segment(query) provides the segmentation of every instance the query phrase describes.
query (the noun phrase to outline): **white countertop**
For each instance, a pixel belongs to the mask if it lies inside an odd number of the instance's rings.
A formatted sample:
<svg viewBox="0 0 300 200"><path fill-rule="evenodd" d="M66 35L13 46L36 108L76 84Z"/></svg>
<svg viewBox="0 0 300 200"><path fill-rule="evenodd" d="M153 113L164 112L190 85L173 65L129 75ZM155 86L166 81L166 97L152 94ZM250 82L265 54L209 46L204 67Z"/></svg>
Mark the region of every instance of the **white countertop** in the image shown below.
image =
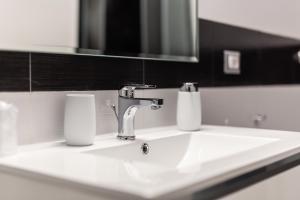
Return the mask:
<svg viewBox="0 0 300 200"><path fill-rule="evenodd" d="M120 172L119 168L120 163L114 159L108 158L101 158L84 152L93 150L126 144L135 143L130 141L122 141L115 139L115 134L108 134L97 136L96 140L94 145L85 147L73 147L67 146L61 141L55 142L20 146L18 154L11 156L0 158L0 170L18 174L26 174L27 177L39 177L39 179L47 179L51 178L65 182L67 184L74 184L85 189L97 191L101 197L102 193L131 198L158 199L162 199L175 197L180 194L181 195L192 193L219 183L291 156L300 152L300 133L283 131L256 129L215 126L203 126L201 130L193 134L206 134L270 138L274 138L274 142L270 144L264 145L252 151L246 151L223 159L219 159L209 162L187 171L173 170L169 171L162 168L156 169L155 166L150 166L155 170L165 171L164 174L148 180L149 172L142 172L142 174L132 174L130 179ZM137 130L136 133L138 140L159 138L182 134L175 126L150 129Z"/></svg>

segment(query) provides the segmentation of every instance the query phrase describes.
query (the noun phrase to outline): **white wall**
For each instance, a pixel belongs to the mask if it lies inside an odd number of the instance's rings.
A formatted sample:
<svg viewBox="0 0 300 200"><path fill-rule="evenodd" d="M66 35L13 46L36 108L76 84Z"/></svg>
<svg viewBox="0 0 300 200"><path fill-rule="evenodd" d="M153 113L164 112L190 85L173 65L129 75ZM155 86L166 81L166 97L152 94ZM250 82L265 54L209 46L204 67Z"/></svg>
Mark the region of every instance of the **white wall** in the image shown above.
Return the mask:
<svg viewBox="0 0 300 200"><path fill-rule="evenodd" d="M51 92L0 92L0 100L13 104L19 109L17 128L19 144L26 144L58 140L63 138L63 121L64 113L65 95L69 93L85 93L94 94L96 98L97 128L97 134L101 134L113 132L117 131L117 121L111 109L107 106L107 102L117 104L117 100L118 94L117 90L111 91L106 90L104 91L70 92L69 91ZM155 97L164 99L165 104L161 109L154 111L149 108L138 110L136 118L136 128L147 128L161 126L174 125L176 122L176 105L177 89L161 89L157 90L149 90L145 91L141 90L137 91L137 96L144 97Z"/></svg>
<svg viewBox="0 0 300 200"><path fill-rule="evenodd" d="M204 99L205 104L204 109L204 120L206 123L223 125L227 123L234 126L254 127L253 118L256 114L267 114L267 120L261 124L262 128L267 128L289 130L300 131L300 107L298 103L300 100L300 86L288 86L252 87L243 87L213 88L203 89ZM298 0L212 0L198 0L199 10L199 17L211 20L259 30L271 33L298 38L300 39L300 1Z"/></svg>
<svg viewBox="0 0 300 200"><path fill-rule="evenodd" d="M225 125L245 127L256 127L254 120L255 115L259 114L267 116L266 120L260 124L260 128L294 131L300 131L300 86L290 86L281 86L241 87L207 88L200 89L202 92L204 123L219 125Z"/></svg>
<svg viewBox="0 0 300 200"><path fill-rule="evenodd" d="M299 23L300 15L300 0L199 0L199 17L202 18L230 24L237 25L243 27L255 29L271 33L298 38L300 39L300 21Z"/></svg>
<svg viewBox="0 0 300 200"><path fill-rule="evenodd" d="M77 34L78 22L77 18L78 14L78 0L5 0L0 0L0 25L1 29L0 34L0 48L14 48L14 46L41 45L69 46L74 47L77 43Z"/></svg>
<svg viewBox="0 0 300 200"><path fill-rule="evenodd" d="M2 31L0 31L0 48L10 47L14 44L19 45L34 44L64 46L74 47L77 43L77 33L78 23L77 19L78 5L78 0L0 0L0 26ZM299 0L231 0L199 0L199 17L206 19L222 22L272 33L298 38L300 38L300 26L299 24L300 14L299 10L300 4Z"/></svg>
<svg viewBox="0 0 300 200"><path fill-rule="evenodd" d="M203 123L217 125L226 125L244 127L256 127L253 121L253 117L257 114L263 114L267 115L267 119L261 123L260 128L274 129L294 131L300 131L300 86L272 86L268 87L246 87L224 88L200 88L202 103ZM64 105L65 95L70 92L49 92L13 93L0 93L0 99L7 102L12 103L18 107L19 111L19 117L18 128L20 143L24 144L61 139L63 136L63 125ZM158 126L176 125L176 111L177 95L178 89L157 89L155 90L142 90L138 91L138 96L143 97L155 97L164 99L164 106L160 109L155 111L148 109L143 109L137 112L136 123L136 128L148 128ZM118 126L113 113L106 104L107 100L117 104L117 91L88 91L96 95L97 109L97 133L100 134L115 131Z"/></svg>

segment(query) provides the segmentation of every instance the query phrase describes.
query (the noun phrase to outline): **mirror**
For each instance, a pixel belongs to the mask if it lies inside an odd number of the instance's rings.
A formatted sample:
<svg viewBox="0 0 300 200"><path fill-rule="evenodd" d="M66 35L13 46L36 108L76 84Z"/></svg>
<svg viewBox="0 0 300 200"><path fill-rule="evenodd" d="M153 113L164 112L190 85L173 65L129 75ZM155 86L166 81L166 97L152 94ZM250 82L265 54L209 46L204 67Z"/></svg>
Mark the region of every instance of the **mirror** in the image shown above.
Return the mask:
<svg viewBox="0 0 300 200"><path fill-rule="evenodd" d="M198 31L197 0L86 0L0 0L0 49L6 50L53 53L127 57L134 58L168 60L196 62L198 59Z"/></svg>

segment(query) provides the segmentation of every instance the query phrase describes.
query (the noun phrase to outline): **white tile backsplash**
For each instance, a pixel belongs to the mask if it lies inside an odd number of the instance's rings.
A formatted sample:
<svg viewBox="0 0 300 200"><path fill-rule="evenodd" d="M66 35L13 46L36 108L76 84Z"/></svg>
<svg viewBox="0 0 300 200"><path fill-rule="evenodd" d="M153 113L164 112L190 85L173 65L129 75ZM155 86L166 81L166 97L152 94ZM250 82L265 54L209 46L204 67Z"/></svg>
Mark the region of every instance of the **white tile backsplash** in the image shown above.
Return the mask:
<svg viewBox="0 0 300 200"><path fill-rule="evenodd" d="M201 88L203 107L203 120L205 124L225 125L227 120L228 125L232 126L249 127L256 127L253 120L255 115L258 114L266 115L266 120L261 123L260 128L294 131L300 131L300 86L298 85L293 86L289 85L285 86L236 87L212 88Z"/></svg>
<svg viewBox="0 0 300 200"><path fill-rule="evenodd" d="M33 136L33 133L31 129L32 125L32 104L31 100L30 95L29 93L0 93L0 100L3 101L13 104L18 108L18 113L17 130L20 144L21 143L27 143L32 140Z"/></svg>
<svg viewBox="0 0 300 200"><path fill-rule="evenodd" d="M30 93L26 92L14 93L0 93L0 100L14 104L19 109L18 122L18 128L17 126L19 141L20 144L26 144L39 142L43 142L61 139L63 138L63 127L64 111L65 95L68 93L88 93L95 94L97 104L97 133L99 134L107 132L111 132L116 130L116 122L113 114L105 104L106 100L110 100L112 102L116 102L117 98L117 94L116 91L93 91L91 92L34 92Z"/></svg>
<svg viewBox="0 0 300 200"><path fill-rule="evenodd" d="M223 88L201 88L202 107L203 123L207 124L224 125L227 123L232 126L251 127L255 127L252 119L255 114L267 114L267 120L261 124L261 128L266 128L283 130L300 131L300 108L299 104L300 100L300 86L271 86L269 87L245 87ZM88 93L95 94L96 98L97 114L97 134L109 133L117 131L117 121L112 111L107 105L109 103L117 104L117 97L118 93L114 91L65 92L43 92L21 93L0 93L0 100L12 103L18 107L19 111L18 127L19 143L25 144L63 139L63 124L65 95L68 93ZM148 128L158 126L176 125L176 119L177 89L156 89L154 90L138 90L137 96L149 98L164 98L164 104L162 108L158 110L152 110L149 108L145 108L138 111L136 117L136 128Z"/></svg>
<svg viewBox="0 0 300 200"><path fill-rule="evenodd" d="M69 93L87 93L94 94L96 98L97 128L97 134L109 133L110 132L117 132L117 121L111 109L109 108L108 104L113 104L117 105L117 91L99 91L77 92L35 92L29 93L25 92L15 93L0 93L0 100L14 104L19 109L18 126L17 128L20 144L26 144L51 141L56 140L63 139L63 127L64 113L65 95ZM163 89L159 90L154 90L138 91L137 96L153 98L152 97L164 99L164 105L160 110L142 109L137 112L136 121L136 128L145 128L166 125L171 125L175 124L175 112L174 105L176 100L177 90L169 89Z"/></svg>

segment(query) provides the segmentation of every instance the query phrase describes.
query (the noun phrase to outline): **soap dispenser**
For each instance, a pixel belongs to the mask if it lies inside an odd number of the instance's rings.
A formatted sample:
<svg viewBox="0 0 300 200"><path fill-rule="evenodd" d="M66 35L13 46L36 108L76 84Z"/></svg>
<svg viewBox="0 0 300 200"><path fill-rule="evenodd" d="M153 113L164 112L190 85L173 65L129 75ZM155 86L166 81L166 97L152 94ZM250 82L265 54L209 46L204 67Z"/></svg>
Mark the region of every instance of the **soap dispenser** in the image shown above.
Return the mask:
<svg viewBox="0 0 300 200"><path fill-rule="evenodd" d="M198 90L198 86L197 88L198 83L188 82L187 83L183 83L183 84L178 93L177 106L177 125L180 130L189 131L195 131L200 129L201 124L202 120L201 111L201 102L200 93Z"/></svg>

